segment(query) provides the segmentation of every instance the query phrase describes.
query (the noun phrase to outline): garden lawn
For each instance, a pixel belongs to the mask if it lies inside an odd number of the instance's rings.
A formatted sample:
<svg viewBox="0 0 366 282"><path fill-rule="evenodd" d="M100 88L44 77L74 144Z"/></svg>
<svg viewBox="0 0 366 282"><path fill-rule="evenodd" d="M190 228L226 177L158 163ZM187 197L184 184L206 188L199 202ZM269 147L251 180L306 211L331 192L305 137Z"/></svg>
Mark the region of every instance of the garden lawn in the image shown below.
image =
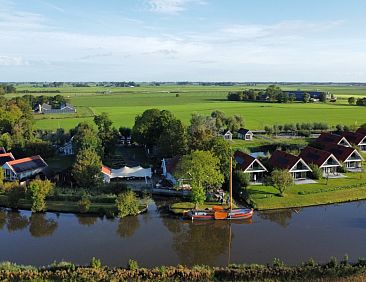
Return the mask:
<svg viewBox="0 0 366 282"><path fill-rule="evenodd" d="M286 190L283 197L278 196L278 192L273 186L259 186L253 185L248 188L249 197L254 207L259 210L289 208L310 206L346 202L366 199L366 173L347 173L347 178L337 179L329 179L328 184L326 184L326 179L319 180L319 183L315 184L293 185Z"/></svg>

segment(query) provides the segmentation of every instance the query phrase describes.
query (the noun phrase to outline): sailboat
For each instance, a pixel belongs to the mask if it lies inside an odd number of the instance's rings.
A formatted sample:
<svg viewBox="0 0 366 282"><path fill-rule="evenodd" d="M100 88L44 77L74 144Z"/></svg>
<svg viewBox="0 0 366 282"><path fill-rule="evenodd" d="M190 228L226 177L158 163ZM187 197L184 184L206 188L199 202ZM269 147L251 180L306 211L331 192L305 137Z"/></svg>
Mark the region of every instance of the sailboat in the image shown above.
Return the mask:
<svg viewBox="0 0 366 282"><path fill-rule="evenodd" d="M229 209L225 209L220 206L215 206L211 209L201 210L195 210L195 209L188 211L184 216L193 220L212 220L210 219L219 220L225 220L244 219L248 219L252 218L254 211L252 208L237 208L233 209L232 206L232 157L230 157L230 202Z"/></svg>

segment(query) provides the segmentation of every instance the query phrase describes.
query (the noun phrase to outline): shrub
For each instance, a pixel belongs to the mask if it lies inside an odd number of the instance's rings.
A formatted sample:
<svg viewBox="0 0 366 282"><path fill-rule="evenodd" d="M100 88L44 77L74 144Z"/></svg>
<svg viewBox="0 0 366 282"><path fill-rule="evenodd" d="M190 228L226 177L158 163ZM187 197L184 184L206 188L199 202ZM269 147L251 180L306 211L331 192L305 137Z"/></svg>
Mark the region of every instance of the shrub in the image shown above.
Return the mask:
<svg viewBox="0 0 366 282"><path fill-rule="evenodd" d="M318 180L322 178L323 174L322 170L320 169L318 165L314 164L311 164L309 165L312 171L312 178Z"/></svg>
<svg viewBox="0 0 366 282"><path fill-rule="evenodd" d="M116 203L118 211L118 217L122 218L129 215L137 215L139 212L139 202L134 192L130 191L128 191L123 193L119 194L116 200Z"/></svg>
<svg viewBox="0 0 366 282"><path fill-rule="evenodd" d="M25 197L25 191L24 187L20 186L19 183L15 182L9 182L4 184L4 189L6 193L7 196L8 206L14 208L18 208L18 206L19 200Z"/></svg>
<svg viewBox="0 0 366 282"><path fill-rule="evenodd" d="M98 269L102 267L102 265L101 260L94 257L93 257L90 263L90 267L96 269Z"/></svg>
<svg viewBox="0 0 366 282"><path fill-rule="evenodd" d="M138 267L138 262L136 260L130 259L129 259L127 268L130 270L134 271L138 270L139 266Z"/></svg>
<svg viewBox="0 0 366 282"><path fill-rule="evenodd" d="M47 195L51 192L53 188L53 184L50 181L46 180L45 181L41 180L35 180L31 181L28 187L31 195L32 201L32 209L31 207L32 212L41 212L45 211L46 207L45 199Z"/></svg>
<svg viewBox="0 0 366 282"><path fill-rule="evenodd" d="M89 211L91 204L91 202L89 198L87 197L83 197L78 203L80 212L83 213L85 213Z"/></svg>

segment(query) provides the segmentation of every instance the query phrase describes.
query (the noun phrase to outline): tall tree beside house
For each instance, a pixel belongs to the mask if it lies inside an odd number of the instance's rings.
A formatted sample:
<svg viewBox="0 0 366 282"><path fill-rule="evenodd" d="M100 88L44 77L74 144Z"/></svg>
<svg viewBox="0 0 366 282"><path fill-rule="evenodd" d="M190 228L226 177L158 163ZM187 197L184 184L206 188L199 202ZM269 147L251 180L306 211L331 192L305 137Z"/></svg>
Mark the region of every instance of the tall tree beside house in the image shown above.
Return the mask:
<svg viewBox="0 0 366 282"><path fill-rule="evenodd" d="M159 155L163 157L168 157L185 153L187 148L187 140L185 127L183 125L180 120L176 119L170 111L154 109L150 109L145 111L142 115L136 117L135 124L132 130L132 138L140 144L150 148L156 147Z"/></svg>
<svg viewBox="0 0 366 282"><path fill-rule="evenodd" d="M75 153L78 154L79 151L87 149L91 149L95 151L100 156L101 156L103 152L102 143L96 132L92 126L92 125L86 122L82 122L77 125L75 129L75 134L73 140L73 148Z"/></svg>
<svg viewBox="0 0 366 282"><path fill-rule="evenodd" d="M265 92L268 96L270 101L277 101L279 96L283 93L281 88L279 86L273 85L269 85L271 86L268 86Z"/></svg>
<svg viewBox="0 0 366 282"><path fill-rule="evenodd" d="M32 212L44 212L46 209L46 204L45 200L48 194L49 195L50 194L52 190L54 185L48 180L34 180L29 183L28 190L30 191L32 202L32 209L31 207Z"/></svg>
<svg viewBox="0 0 366 282"><path fill-rule="evenodd" d="M116 129L112 127L112 122L107 113L103 112L101 115L97 115L94 117L94 121L98 128L98 136L102 143L103 151L104 149L104 154L102 155L106 156L112 154L115 150L115 145L117 141L117 137L118 133Z"/></svg>
<svg viewBox="0 0 366 282"><path fill-rule="evenodd" d="M178 178L191 178L192 194L192 200L195 204L196 207L204 202L206 198L206 192L210 189L220 188L224 181L224 177L220 170L220 163L219 159L213 153L209 151L194 151L188 155L183 156L179 163L177 165L176 171L175 173Z"/></svg>
<svg viewBox="0 0 366 282"><path fill-rule="evenodd" d="M89 149L80 150L76 156L76 160L73 166L72 171L72 175L75 180L80 187L89 188L89 187L98 186L102 183L102 175L101 171L102 163L99 155L91 148L87 148Z"/></svg>
<svg viewBox="0 0 366 282"><path fill-rule="evenodd" d="M350 105L354 105L356 101L357 100L353 97L350 97L348 98L348 102Z"/></svg>
<svg viewBox="0 0 366 282"><path fill-rule="evenodd" d="M204 116L197 113L193 113L191 118L190 125L188 128L188 136L189 148L192 150L203 150L207 148L207 144L211 141L210 140L218 135L218 132L216 126L216 119L209 116Z"/></svg>
<svg viewBox="0 0 366 282"><path fill-rule="evenodd" d="M13 145L13 141L10 134L7 132L3 134L0 137L0 146L5 148L8 152L9 151L11 150Z"/></svg>
<svg viewBox="0 0 366 282"><path fill-rule="evenodd" d="M271 180L272 184L279 192L280 196L283 196L285 191L293 182L293 178L291 174L288 170L274 170L271 174Z"/></svg>
<svg viewBox="0 0 366 282"><path fill-rule="evenodd" d="M304 93L303 100L304 103L309 103L310 101L310 94L308 93Z"/></svg>
<svg viewBox="0 0 366 282"><path fill-rule="evenodd" d="M222 173L227 181L229 179L230 169L230 157L232 156L231 149L229 142L220 137L217 137L212 139L209 143L209 148L208 148L219 160L219 164L221 173ZM235 167L235 165L232 166Z"/></svg>

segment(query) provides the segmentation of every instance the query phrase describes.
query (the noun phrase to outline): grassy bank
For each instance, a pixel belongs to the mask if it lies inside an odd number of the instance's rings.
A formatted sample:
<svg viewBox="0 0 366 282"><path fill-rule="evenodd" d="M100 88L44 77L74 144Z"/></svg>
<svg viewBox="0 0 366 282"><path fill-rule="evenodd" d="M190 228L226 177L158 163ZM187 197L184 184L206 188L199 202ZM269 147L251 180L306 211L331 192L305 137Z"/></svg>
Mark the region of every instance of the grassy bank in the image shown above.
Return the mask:
<svg viewBox="0 0 366 282"><path fill-rule="evenodd" d="M278 195L278 190L271 186L251 186L248 188L248 192L251 202L256 209L261 210L275 209L301 207L337 203L360 200L366 199L366 173L346 173L347 178L333 179L329 179L328 182L324 179L318 181L318 183L314 184L293 185L286 190L284 196L282 197Z"/></svg>
<svg viewBox="0 0 366 282"><path fill-rule="evenodd" d="M137 262L131 260L126 268L118 267L104 267L99 260L93 259L90 266L80 266L67 262L54 263L48 266L38 268L31 266L18 265L7 262L0 263L0 280L3 281L159 281L272 281L365 281L366 277L366 261L360 258L357 263L350 264L347 259L339 262L333 257L327 264L318 264L312 260L297 266L287 266L280 261L275 259L272 264L262 265L253 264L249 265L230 265L226 267L196 266L191 267L181 266L162 266L149 269L147 268L139 268Z"/></svg>
<svg viewBox="0 0 366 282"><path fill-rule="evenodd" d="M75 214L82 213L78 202L70 201L46 201L46 212L77 213ZM92 214L112 216L116 215L118 213L117 208L115 203L94 203L92 202L88 211L87 214ZM17 206L18 209L27 210L31 210L32 204L31 200L27 199L20 199ZM0 207L9 207L8 202L8 197L4 195L0 195ZM139 208L141 213L142 212L146 211L146 205L141 205Z"/></svg>

